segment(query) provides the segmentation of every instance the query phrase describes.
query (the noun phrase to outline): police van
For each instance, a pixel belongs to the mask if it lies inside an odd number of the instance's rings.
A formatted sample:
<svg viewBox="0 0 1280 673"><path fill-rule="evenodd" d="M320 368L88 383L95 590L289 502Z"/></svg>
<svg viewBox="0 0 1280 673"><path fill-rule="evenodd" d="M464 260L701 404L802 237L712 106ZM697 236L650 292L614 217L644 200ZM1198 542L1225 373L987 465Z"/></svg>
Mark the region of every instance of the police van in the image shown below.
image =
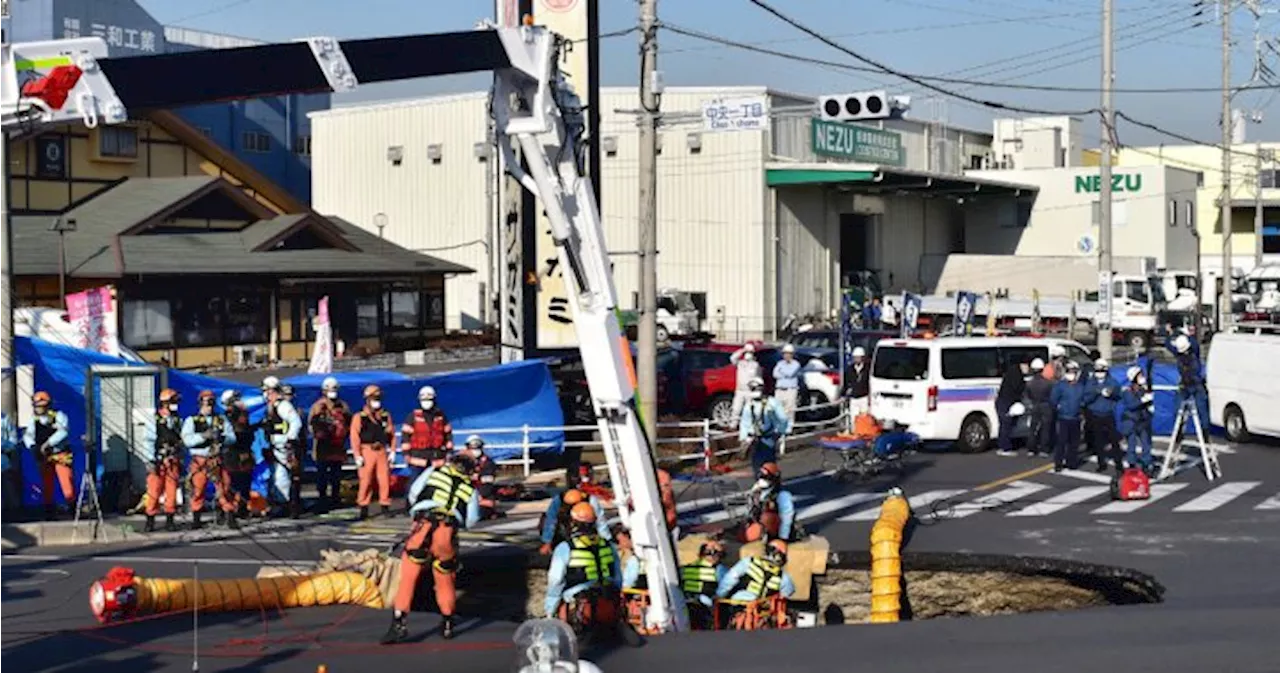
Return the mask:
<svg viewBox="0 0 1280 673"><path fill-rule="evenodd" d="M1086 372L1092 365L1091 353L1078 343L1067 339L1032 337L942 337L936 338L888 339L878 342L873 356L870 380L870 412L877 418L906 426L924 441L953 441L961 451L972 453L985 450L998 428L995 400L1005 369L1036 358L1048 361L1050 345L1061 345L1068 359L1078 362Z"/></svg>
<svg viewBox="0 0 1280 673"><path fill-rule="evenodd" d="M1280 437L1280 416L1275 413L1275 401L1280 395L1280 326L1272 325L1249 326L1240 324L1233 331L1216 334L1208 351L1206 379L1212 425L1224 427L1228 440L1238 443L1249 442L1251 435Z"/></svg>

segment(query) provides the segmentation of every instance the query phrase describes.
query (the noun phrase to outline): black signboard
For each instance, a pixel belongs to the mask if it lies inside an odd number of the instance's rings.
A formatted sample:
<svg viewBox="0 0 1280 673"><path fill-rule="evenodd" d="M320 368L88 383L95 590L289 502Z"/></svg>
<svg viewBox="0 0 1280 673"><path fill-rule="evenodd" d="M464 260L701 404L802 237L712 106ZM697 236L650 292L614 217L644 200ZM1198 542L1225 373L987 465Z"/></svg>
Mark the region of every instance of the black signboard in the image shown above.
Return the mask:
<svg viewBox="0 0 1280 673"><path fill-rule="evenodd" d="M37 138L35 142L35 171L36 177L46 179L65 179L67 176L66 137L58 135L50 135Z"/></svg>

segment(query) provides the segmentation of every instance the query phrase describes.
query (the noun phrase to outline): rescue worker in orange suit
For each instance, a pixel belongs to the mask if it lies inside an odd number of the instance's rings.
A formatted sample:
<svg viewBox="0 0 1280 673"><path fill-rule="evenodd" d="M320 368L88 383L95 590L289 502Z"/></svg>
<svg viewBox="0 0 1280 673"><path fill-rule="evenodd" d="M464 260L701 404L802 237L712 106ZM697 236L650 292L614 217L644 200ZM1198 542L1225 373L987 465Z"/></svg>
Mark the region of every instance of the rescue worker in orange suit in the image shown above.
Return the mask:
<svg viewBox="0 0 1280 673"><path fill-rule="evenodd" d="M253 448L256 432L238 390L227 389L221 395L223 413L235 437L234 445L225 448L222 466L226 482L223 489L219 523L226 517L227 524L233 528L238 526L234 519L235 515L246 515L252 487L252 474L255 467Z"/></svg>
<svg viewBox="0 0 1280 673"><path fill-rule="evenodd" d="M743 532L743 541L752 542L757 540L778 538L789 541L794 533L795 515L794 498L790 492L781 488L781 471L776 463L769 462L762 465L758 473L758 478L750 493L751 509L748 523Z"/></svg>
<svg viewBox="0 0 1280 673"><path fill-rule="evenodd" d="M46 391L37 391L32 398L33 415L25 429L22 439L39 467L42 478L42 492L46 517L52 519L56 512L53 497L54 482L56 478L64 499L63 509L68 510L75 505L76 497L74 482L73 453L69 442L68 419L65 413L53 409L51 397Z"/></svg>
<svg viewBox="0 0 1280 673"><path fill-rule="evenodd" d="M339 396L339 384L335 377L326 377L322 383L322 396L314 403L309 412L308 421L313 441L313 456L317 469L316 483L320 510L335 509L340 505L340 490L342 467L346 460L347 450L350 441L349 432L352 421L352 413L349 407Z"/></svg>
<svg viewBox="0 0 1280 673"><path fill-rule="evenodd" d="M202 390L198 395L198 415L189 417L183 422L181 434L185 446L191 458L188 468L191 482L191 505L193 531L201 528L207 487L211 480L216 486L219 504L224 501L223 490L229 480L224 480L221 464L224 457L224 448L234 446L235 436L230 423L216 412L215 394L210 390Z"/></svg>
<svg viewBox="0 0 1280 673"><path fill-rule="evenodd" d="M393 604L394 610L392 623L381 644L391 644L403 641L407 636L407 614L412 607L416 586L425 565L430 561L434 585L435 597L442 616L442 637L450 640L454 635L454 610L456 606L455 574L458 568L456 535L459 528L470 528L480 520L479 494L472 485L470 475L473 468L470 456L458 452L441 467L430 467L413 482L408 495L413 528L405 543L401 558L399 586Z"/></svg>
<svg viewBox="0 0 1280 673"><path fill-rule="evenodd" d="M568 623L572 617L576 617L580 626L591 627L621 626L619 592L621 577L618 554L611 543L599 534L597 512L587 502L580 502L570 509L570 537L557 545L552 555L548 574L545 607L547 618L558 618ZM585 608L587 613L573 614L570 609L578 595L593 590L599 593Z"/></svg>
<svg viewBox="0 0 1280 673"><path fill-rule="evenodd" d="M401 429L402 435L407 438L409 448L405 451L406 461L412 472L412 479L416 479L427 467L437 467L443 464L447 454L453 450L452 428L446 415L436 404L436 392L432 386L423 386L418 392L419 408L414 410L406 419Z"/></svg>
<svg viewBox="0 0 1280 673"><path fill-rule="evenodd" d="M382 392L378 385L368 385L364 391L365 406L352 420L350 436L351 445L359 477L358 505L361 519L368 518L375 480L377 485L379 503L383 516L389 515L391 505L389 455L397 447L394 424L390 414L382 408Z"/></svg>
<svg viewBox="0 0 1280 673"><path fill-rule="evenodd" d="M714 626L713 615L714 602L720 584L728 571L722 562L726 552L722 543L714 538L705 542L700 546L697 559L693 563L680 567L681 587L686 599L691 623L695 629L710 630Z"/></svg>
<svg viewBox="0 0 1280 673"><path fill-rule="evenodd" d="M557 498L552 498L543 517L540 538L542 542L539 551L543 556L551 554L558 543L568 538L571 526L569 514L572 508L580 503L585 503L596 512L594 520L597 524L597 534L606 541L612 537L604 518L602 504L593 496L589 496L577 489L572 488L565 491Z"/></svg>
<svg viewBox="0 0 1280 673"><path fill-rule="evenodd" d="M177 510L177 494L181 476L183 440L181 434L182 424L178 415L180 396L174 389L165 389L160 393L156 421L147 428L144 443L150 450L150 454L144 457L148 464L145 532L153 532L155 528L155 517L160 508L160 501L163 494L166 519L165 530L176 531L174 518Z"/></svg>
<svg viewBox="0 0 1280 673"><path fill-rule="evenodd" d="M725 574L717 589L717 597L738 601L754 601L780 596L787 599L794 594L795 586L793 579L785 569L788 551L788 544L782 540L771 540L767 545L762 556L754 556L741 559ZM744 619L744 613L740 613L734 621ZM739 621L736 627L743 628L743 623Z"/></svg>
<svg viewBox="0 0 1280 673"><path fill-rule="evenodd" d="M466 441L466 450L473 463L472 481L474 486L480 494L481 519L505 518L506 514L497 508L496 487L496 481L498 466L484 451L484 441L479 435L470 435Z"/></svg>

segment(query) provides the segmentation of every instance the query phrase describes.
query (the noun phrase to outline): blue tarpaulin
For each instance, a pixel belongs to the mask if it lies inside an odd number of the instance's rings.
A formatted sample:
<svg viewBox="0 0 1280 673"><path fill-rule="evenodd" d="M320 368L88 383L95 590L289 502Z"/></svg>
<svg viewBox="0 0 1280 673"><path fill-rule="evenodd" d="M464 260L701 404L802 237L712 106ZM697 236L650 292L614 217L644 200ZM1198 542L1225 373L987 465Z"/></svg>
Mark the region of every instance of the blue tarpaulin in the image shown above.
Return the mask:
<svg viewBox="0 0 1280 673"><path fill-rule="evenodd" d="M1176 387L1179 383L1180 377L1176 364L1158 362L1148 363L1148 357L1139 357L1136 362L1113 366L1110 371L1111 379L1123 386L1127 385L1127 369L1136 364L1148 373L1152 386ZM1175 424L1178 407L1177 390L1153 390L1154 400L1153 435L1158 437L1171 435ZM1210 430L1210 418L1201 418L1206 430Z"/></svg>
<svg viewBox="0 0 1280 673"><path fill-rule="evenodd" d="M439 406L448 414L455 429L462 431L485 428L562 427L564 420L557 393L546 364L539 359L481 369L414 378L388 371L346 372L333 374L341 385L341 395L356 411L363 405L362 392L366 385L377 384L383 389L383 401L399 425L416 405L418 387L429 384L437 389ZM83 439L86 432L85 380L92 365L137 365L118 358L47 341L25 337L15 337L16 364L33 366L35 389L50 392L56 408L67 415L78 484L85 465ZM261 419L266 409L258 386L170 369L167 384L181 394L180 415L196 414L198 392L207 388L220 395L226 389L239 390L254 422ZM295 387L295 402L304 419L309 408L319 397L323 375L303 375L284 380ZM521 456L521 431L479 434L491 445L489 452L496 460ZM21 451L25 502L32 505L42 501L39 469L29 452ZM529 431L532 454L560 453L563 449L563 432L559 430ZM265 441L260 432L254 447L260 461ZM459 444L466 439L464 435L455 438Z"/></svg>

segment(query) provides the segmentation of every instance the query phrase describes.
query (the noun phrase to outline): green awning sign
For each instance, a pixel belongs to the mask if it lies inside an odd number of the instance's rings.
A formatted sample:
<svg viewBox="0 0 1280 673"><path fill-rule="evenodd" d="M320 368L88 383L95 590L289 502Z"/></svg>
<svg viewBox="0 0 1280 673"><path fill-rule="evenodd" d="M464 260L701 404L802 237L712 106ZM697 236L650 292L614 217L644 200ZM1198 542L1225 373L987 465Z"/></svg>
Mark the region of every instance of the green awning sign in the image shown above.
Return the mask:
<svg viewBox="0 0 1280 673"><path fill-rule="evenodd" d="M815 118L811 122L812 150L817 155L852 162L896 166L904 166L905 160L900 134L853 124L827 121Z"/></svg>

